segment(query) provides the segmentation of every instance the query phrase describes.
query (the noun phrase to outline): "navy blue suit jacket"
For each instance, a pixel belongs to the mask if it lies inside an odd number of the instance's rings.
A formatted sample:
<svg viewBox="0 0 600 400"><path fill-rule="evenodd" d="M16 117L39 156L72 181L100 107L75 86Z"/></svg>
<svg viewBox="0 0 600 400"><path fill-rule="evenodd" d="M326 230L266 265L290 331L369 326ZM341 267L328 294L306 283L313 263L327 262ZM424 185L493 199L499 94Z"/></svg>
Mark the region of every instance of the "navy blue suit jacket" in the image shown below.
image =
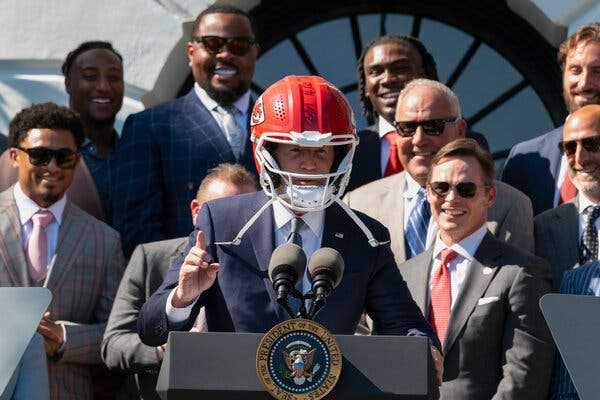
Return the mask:
<svg viewBox="0 0 600 400"><path fill-rule="evenodd" d="M556 184L560 171L561 153L559 149L559 144L562 139L562 126L543 135L518 144L512 148L504 166L501 180L525 193L532 201L534 216L554 207L554 200L556 189Z"/></svg>
<svg viewBox="0 0 600 400"><path fill-rule="evenodd" d="M204 205L197 220L197 229L191 236L185 255L195 240L198 228L205 233L207 250L221 266L215 284L201 295L187 321L174 327L168 323L165 308L169 293L177 286L181 262L174 262L162 285L143 306L138 321L138 332L143 342L149 345L159 345L166 342L169 330L189 330L195 321L200 305L205 306L208 331L247 332L265 332L278 323L287 319L285 312L278 304L268 276L268 264L274 248L274 219L272 209L265 211L243 238L239 246L215 245L214 242L230 241L261 206L268 201L262 191L209 202ZM329 298L324 308L315 319L336 334L353 334L363 311L367 311L374 321L374 331L380 334L423 335L435 338L400 274L388 244L373 248L369 245L362 232L338 205L332 205L326 211L322 246L336 248L342 255L345 262L344 276L340 284ZM381 224L361 213L360 217L380 241L389 241L389 234Z"/></svg>
<svg viewBox="0 0 600 400"><path fill-rule="evenodd" d="M378 132L377 124L374 124L359 132L359 143L355 151L353 162L353 166L349 182L345 192L348 192L373 181L383 178L381 167L381 139Z"/></svg>
<svg viewBox="0 0 600 400"><path fill-rule="evenodd" d="M193 89L185 96L127 117L115 156L115 167L112 199L113 225L121 234L124 252L129 256L137 244L185 236L193 229L190 217L189 205L208 170L224 162L236 163L236 159L227 140L210 112L206 109ZM249 138L240 162L252 171L255 171L251 153L251 146Z"/></svg>

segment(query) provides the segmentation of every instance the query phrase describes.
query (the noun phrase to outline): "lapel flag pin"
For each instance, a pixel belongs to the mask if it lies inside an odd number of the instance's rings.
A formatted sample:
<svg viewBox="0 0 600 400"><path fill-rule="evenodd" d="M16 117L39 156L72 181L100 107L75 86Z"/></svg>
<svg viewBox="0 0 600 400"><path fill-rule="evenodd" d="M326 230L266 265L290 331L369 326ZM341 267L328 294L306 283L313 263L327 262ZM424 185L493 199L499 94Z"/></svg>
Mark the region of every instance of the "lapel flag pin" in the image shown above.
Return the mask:
<svg viewBox="0 0 600 400"><path fill-rule="evenodd" d="M343 239L344 237L345 236L341 233L337 232L333 235L337 238Z"/></svg>

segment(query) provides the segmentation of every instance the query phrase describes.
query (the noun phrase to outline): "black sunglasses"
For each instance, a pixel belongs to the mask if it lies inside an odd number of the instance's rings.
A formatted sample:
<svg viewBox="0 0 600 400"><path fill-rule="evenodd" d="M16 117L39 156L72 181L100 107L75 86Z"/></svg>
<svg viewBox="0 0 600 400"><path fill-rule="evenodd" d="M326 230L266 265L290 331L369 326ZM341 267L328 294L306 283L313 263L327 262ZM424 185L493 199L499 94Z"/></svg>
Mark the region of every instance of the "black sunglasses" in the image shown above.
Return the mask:
<svg viewBox="0 0 600 400"><path fill-rule="evenodd" d="M467 198L472 198L476 195L477 189L477 185L473 182L460 182L455 185L452 185L447 182L441 181L436 181L429 184L432 190L437 196L441 197L445 197L448 193L452 187L455 187L460 197Z"/></svg>
<svg viewBox="0 0 600 400"><path fill-rule="evenodd" d="M455 122L458 118L454 117L446 118L434 119L419 121L395 121L394 126L398 132L402 137L412 137L415 133L418 127L421 126L425 134L431 136L437 136L441 135L447 123Z"/></svg>
<svg viewBox="0 0 600 400"><path fill-rule="evenodd" d="M24 152L28 155L30 163L35 166L44 166L49 164L52 158L54 158L58 167L65 169L73 169L77 163L78 157L77 158L78 153L68 148L63 148L55 150L44 147L23 148L19 146L16 148Z"/></svg>
<svg viewBox="0 0 600 400"><path fill-rule="evenodd" d="M249 37L237 37L227 38L216 36L195 36L191 39L195 42L199 43L211 54L218 54L225 46L229 52L237 56L244 56L249 52L252 46L256 44L255 38Z"/></svg>
<svg viewBox="0 0 600 400"><path fill-rule="evenodd" d="M566 141L561 141L559 144L559 150L568 156L572 156L576 151L577 147L577 143L580 142L583 148L588 152L592 153L596 153L600 151L600 136L595 136L593 137L585 138L580 140Z"/></svg>

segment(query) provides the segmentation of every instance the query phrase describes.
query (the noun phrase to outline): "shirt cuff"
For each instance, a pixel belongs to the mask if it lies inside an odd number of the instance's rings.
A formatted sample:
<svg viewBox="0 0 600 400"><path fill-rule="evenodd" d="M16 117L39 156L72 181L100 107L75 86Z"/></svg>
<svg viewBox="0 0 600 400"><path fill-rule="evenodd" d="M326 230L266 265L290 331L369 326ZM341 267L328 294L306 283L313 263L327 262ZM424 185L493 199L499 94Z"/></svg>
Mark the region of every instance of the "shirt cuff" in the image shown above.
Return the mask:
<svg viewBox="0 0 600 400"><path fill-rule="evenodd" d="M193 307L198 300L199 297L194 300L191 304L183 308L177 308L172 305L172 299L175 293L176 289L175 287L169 295L167 299L166 306L166 311L167 319L170 324L179 324L185 321L190 317L191 311Z"/></svg>
<svg viewBox="0 0 600 400"><path fill-rule="evenodd" d="M57 352L60 353L61 353L65 350L64 349L67 339L67 334L66 329L64 324L60 323L59 325L61 326L63 334L63 341L60 347Z"/></svg>

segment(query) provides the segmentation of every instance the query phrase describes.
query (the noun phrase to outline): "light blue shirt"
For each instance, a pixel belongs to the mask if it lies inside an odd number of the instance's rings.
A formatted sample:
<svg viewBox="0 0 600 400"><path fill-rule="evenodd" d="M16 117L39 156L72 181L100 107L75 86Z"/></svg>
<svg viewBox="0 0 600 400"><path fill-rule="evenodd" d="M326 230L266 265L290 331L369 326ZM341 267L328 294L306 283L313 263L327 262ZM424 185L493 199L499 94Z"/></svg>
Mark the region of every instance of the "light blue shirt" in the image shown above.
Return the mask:
<svg viewBox="0 0 600 400"><path fill-rule="evenodd" d="M222 132L225 132L223 117L217 109L221 105L209 96L207 92L198 85L198 83L194 83L194 90L203 105L208 109L220 128ZM234 116L237 125L243 132L247 132L248 111L250 100L250 92L248 91L232 104L236 109L237 111Z"/></svg>

